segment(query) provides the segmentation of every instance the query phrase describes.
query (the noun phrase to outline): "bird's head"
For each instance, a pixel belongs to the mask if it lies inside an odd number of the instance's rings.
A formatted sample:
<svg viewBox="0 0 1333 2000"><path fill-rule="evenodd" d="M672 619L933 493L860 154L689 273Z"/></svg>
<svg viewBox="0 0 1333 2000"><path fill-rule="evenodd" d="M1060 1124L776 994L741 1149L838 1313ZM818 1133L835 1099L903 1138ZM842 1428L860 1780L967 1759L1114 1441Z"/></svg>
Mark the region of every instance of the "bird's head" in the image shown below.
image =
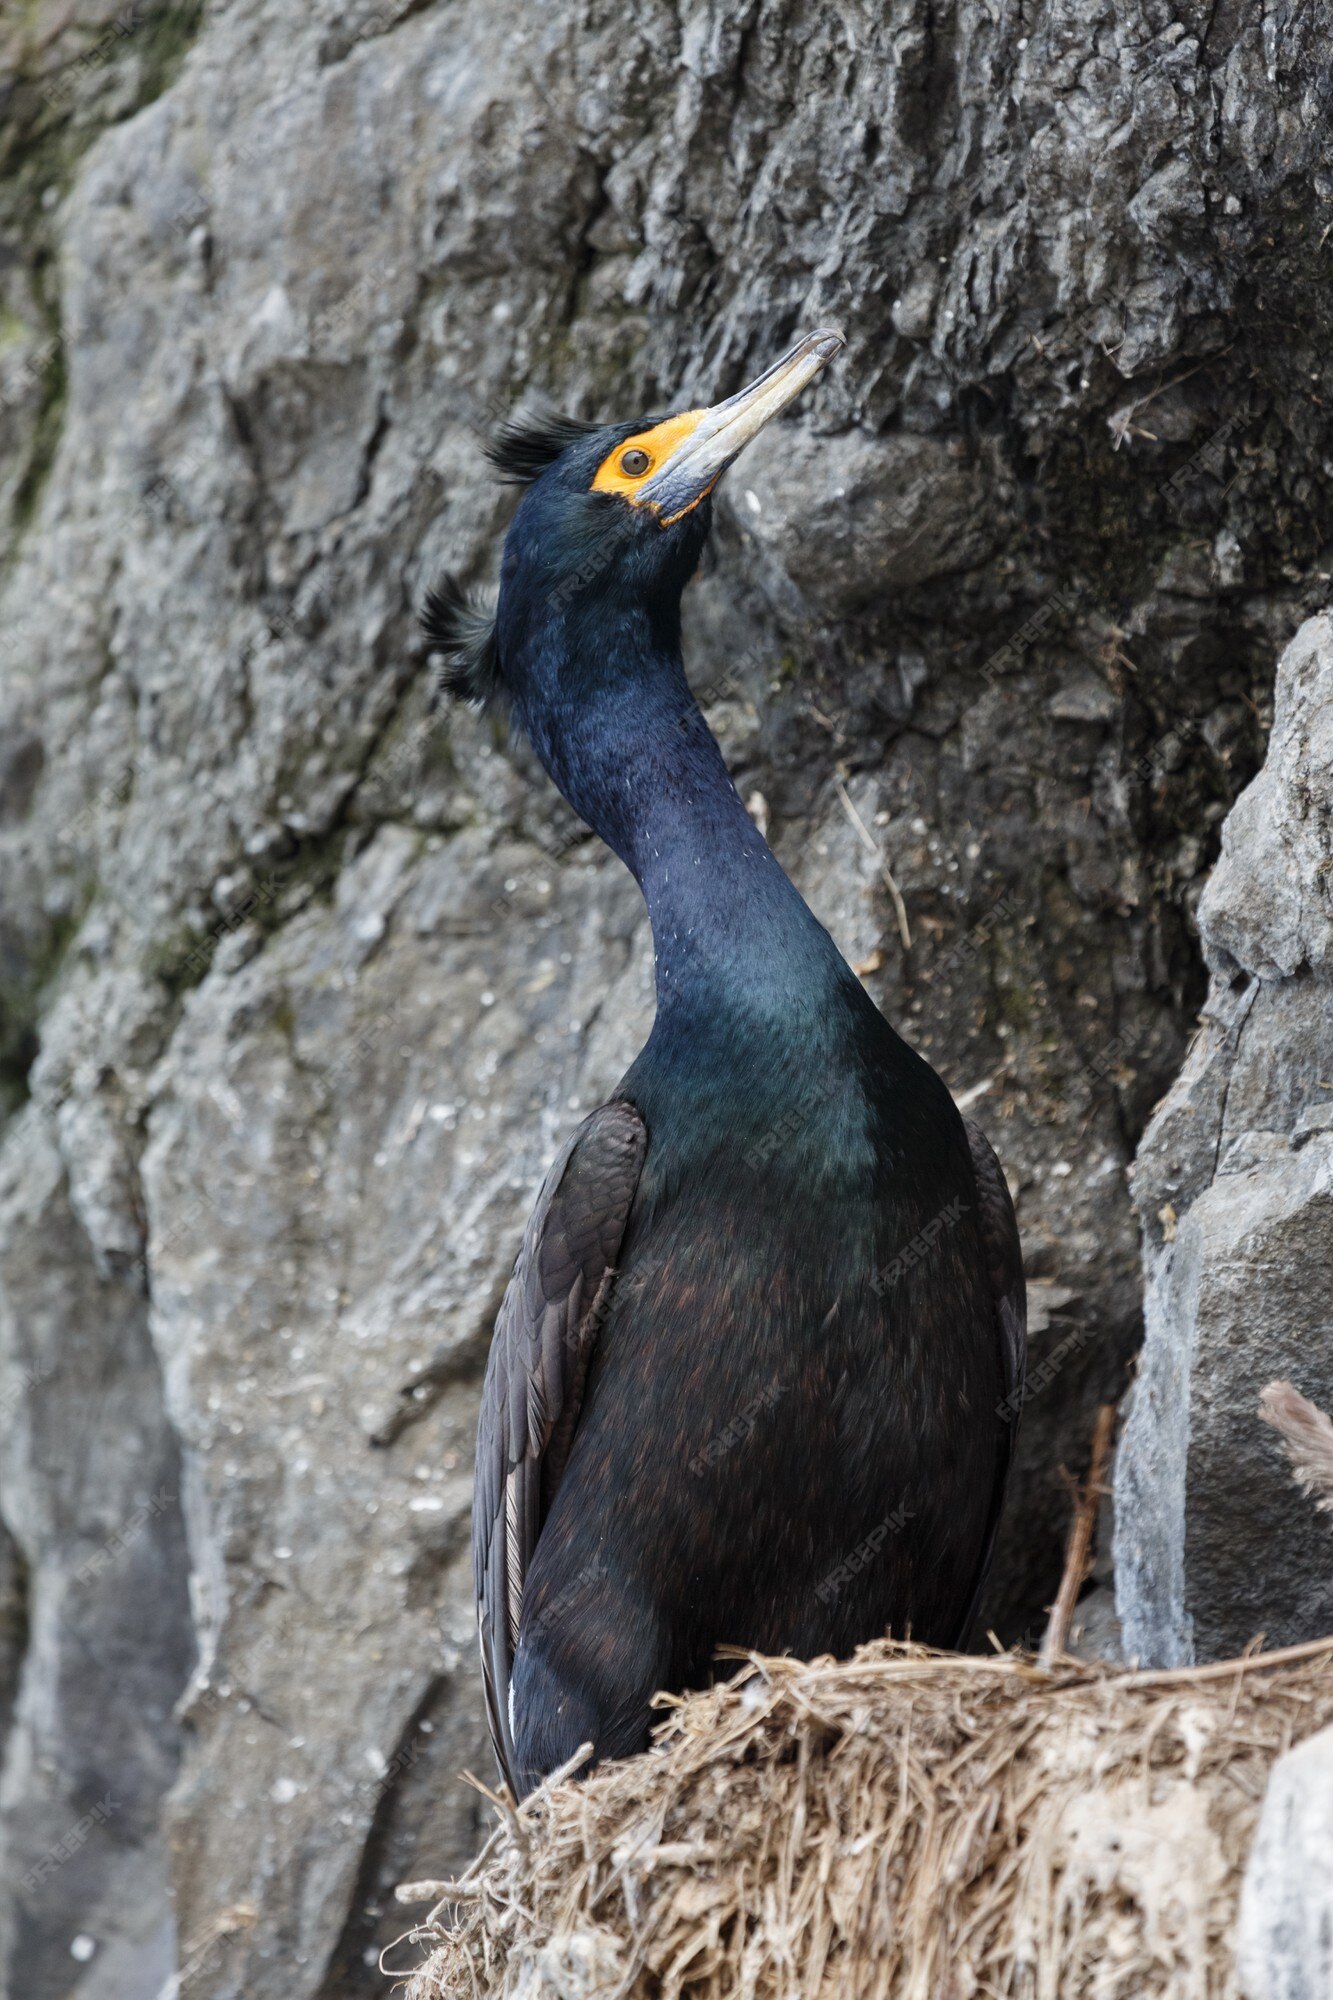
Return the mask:
<svg viewBox="0 0 1333 2000"><path fill-rule="evenodd" d="M493 615L471 604L454 579L446 576L428 596L422 619L433 649L443 656L445 689L474 704L508 699L528 732L539 739L602 690L632 690L652 660L678 653L680 597L705 545L715 484L751 440L792 401L844 344L841 333L821 328L805 336L745 389L721 402L652 421L599 425L557 416L516 416L500 431L487 452L502 477L527 487L506 536L498 604Z"/></svg>

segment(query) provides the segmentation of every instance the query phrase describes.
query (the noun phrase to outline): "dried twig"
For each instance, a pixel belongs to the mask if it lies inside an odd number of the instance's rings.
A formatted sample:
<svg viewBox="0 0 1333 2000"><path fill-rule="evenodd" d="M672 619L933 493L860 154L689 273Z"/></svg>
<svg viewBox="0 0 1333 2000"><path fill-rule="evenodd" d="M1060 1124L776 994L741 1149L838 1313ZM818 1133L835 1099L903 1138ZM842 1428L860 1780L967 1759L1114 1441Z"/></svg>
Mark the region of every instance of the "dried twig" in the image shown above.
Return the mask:
<svg viewBox="0 0 1333 2000"><path fill-rule="evenodd" d="M1068 1538L1063 1573L1038 1656L1038 1665L1048 1672L1057 1658L1065 1652L1073 1611L1088 1569L1097 1514L1104 1490L1104 1475L1114 1433L1116 1406L1109 1404L1100 1407L1094 1430L1087 1481L1076 1496L1075 1511Z"/></svg>

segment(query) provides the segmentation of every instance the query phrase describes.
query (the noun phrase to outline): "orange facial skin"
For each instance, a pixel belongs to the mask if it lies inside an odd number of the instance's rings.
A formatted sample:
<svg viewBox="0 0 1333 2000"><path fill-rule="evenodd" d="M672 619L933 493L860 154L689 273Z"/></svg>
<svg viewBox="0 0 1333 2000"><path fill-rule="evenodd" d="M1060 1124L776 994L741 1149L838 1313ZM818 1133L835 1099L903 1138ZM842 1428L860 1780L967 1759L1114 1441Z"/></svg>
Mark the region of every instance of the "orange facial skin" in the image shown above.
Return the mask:
<svg viewBox="0 0 1333 2000"><path fill-rule="evenodd" d="M654 504L640 502L641 489L667 462L680 445L691 436L707 412L703 409L696 409L669 418L645 431L623 440L599 467L592 483L592 490L620 495L633 504ZM648 463L627 474L621 462L633 451L645 453ZM705 497L701 492L692 504Z"/></svg>

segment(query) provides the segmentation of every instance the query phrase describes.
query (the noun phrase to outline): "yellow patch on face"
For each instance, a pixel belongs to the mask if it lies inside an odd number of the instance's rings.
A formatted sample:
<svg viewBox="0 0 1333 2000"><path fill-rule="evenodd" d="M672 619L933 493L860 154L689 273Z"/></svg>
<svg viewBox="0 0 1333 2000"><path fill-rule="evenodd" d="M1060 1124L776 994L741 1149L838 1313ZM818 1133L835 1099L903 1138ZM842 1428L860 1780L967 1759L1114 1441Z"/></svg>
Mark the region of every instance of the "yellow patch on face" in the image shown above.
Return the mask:
<svg viewBox="0 0 1333 2000"><path fill-rule="evenodd" d="M697 409L668 419L646 431L623 440L598 468L590 490L619 494L632 502L637 502L640 491L647 481L666 464L677 449L694 431L707 412Z"/></svg>

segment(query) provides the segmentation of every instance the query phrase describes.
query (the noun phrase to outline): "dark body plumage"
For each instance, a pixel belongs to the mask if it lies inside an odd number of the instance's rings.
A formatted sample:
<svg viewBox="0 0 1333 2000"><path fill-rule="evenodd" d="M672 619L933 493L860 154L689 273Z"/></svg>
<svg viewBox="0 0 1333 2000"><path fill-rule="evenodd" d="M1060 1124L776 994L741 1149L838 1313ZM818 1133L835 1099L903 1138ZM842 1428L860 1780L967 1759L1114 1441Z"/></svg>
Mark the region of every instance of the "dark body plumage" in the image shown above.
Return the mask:
<svg viewBox="0 0 1333 2000"><path fill-rule="evenodd" d="M650 1040L609 1103L584 1123L550 1171L496 1326L479 1433L473 1552L492 1731L504 1772L521 1794L588 1740L602 1758L645 1745L653 1692L703 1683L723 1642L800 1655L842 1653L886 1630L948 1645L965 1635L998 1519L1023 1374L1023 1280L1012 1210L995 1157L930 1068L888 1025L783 872L744 809L684 679L678 604L707 532L708 498L668 525L589 485L629 427L561 438L561 456L533 477L507 538L493 647L460 619L456 674L483 658L562 793L637 875L652 914L659 1007ZM439 599L434 637L450 645L446 599Z"/></svg>

